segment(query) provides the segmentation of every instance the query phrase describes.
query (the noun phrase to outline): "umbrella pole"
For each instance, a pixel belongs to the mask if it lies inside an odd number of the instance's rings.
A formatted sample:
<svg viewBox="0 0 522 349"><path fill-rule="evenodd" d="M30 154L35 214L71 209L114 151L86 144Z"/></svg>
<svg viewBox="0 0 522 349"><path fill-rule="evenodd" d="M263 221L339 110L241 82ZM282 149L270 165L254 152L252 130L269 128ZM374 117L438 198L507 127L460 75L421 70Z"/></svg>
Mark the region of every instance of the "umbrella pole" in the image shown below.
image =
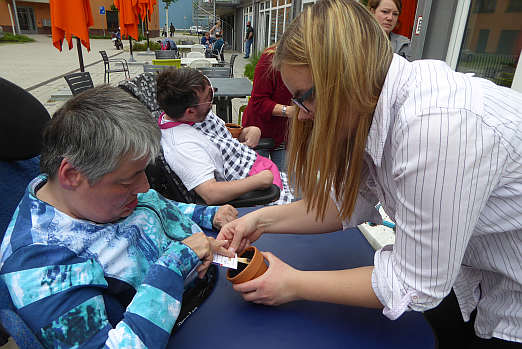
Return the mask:
<svg viewBox="0 0 522 349"><path fill-rule="evenodd" d="M77 37L76 36L77 44L77 48L79 61L80 67L80 71L83 72L85 71L84 66L82 51L81 46L81 42L79 38Z"/></svg>
<svg viewBox="0 0 522 349"><path fill-rule="evenodd" d="M133 56L132 45L131 39L130 35L128 36L129 40L130 53L130 57L129 62L136 62Z"/></svg>
<svg viewBox="0 0 522 349"><path fill-rule="evenodd" d="M148 11L147 9L145 20L146 33L147 43L147 51L150 51L149 42L149 38L148 21Z"/></svg>

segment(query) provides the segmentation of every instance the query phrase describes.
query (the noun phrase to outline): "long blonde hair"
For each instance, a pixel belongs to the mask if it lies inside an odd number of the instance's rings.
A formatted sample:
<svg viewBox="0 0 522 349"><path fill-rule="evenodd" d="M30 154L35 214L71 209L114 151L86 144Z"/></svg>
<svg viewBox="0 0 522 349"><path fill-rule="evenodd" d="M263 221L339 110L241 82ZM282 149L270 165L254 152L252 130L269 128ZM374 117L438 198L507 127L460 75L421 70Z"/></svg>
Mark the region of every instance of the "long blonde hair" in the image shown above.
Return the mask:
<svg viewBox="0 0 522 349"><path fill-rule="evenodd" d="M373 115L393 55L389 41L380 26L366 8L354 1L346 0L321 0L312 7L305 10L290 24L279 42L273 61L274 68L280 69L283 64L307 67L311 72L315 88L315 109L314 120L299 121L296 117L292 121L289 138L289 163L288 170L307 203L308 210L317 209L317 218L324 219L331 188L335 191L336 199L342 203L340 215L344 219L351 216L357 199L367 138ZM317 33L321 33L321 39L317 40Z"/></svg>

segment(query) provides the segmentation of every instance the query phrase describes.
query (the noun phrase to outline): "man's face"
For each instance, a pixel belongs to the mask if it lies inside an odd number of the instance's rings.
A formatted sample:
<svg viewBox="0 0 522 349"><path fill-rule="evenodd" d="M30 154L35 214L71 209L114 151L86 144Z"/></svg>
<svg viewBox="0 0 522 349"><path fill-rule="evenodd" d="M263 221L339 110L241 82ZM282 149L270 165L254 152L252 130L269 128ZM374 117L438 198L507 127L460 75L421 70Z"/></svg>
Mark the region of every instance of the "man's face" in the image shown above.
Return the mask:
<svg viewBox="0 0 522 349"><path fill-rule="evenodd" d="M120 163L116 170L103 176L97 183L91 186L83 176L83 180L76 190L77 199L74 204L73 214L78 218L93 221L99 223L109 223L128 216L133 212L137 204L137 194L147 192L150 187L144 171L148 163L149 159L145 158L133 161L131 156L126 156Z"/></svg>
<svg viewBox="0 0 522 349"><path fill-rule="evenodd" d="M214 95L214 91L211 85L207 84L204 89L196 91L198 98L198 103L189 107L189 108L193 108L194 113L190 118L190 120L184 118L184 121L193 122L198 123L204 121L206 117L212 108L213 97Z"/></svg>

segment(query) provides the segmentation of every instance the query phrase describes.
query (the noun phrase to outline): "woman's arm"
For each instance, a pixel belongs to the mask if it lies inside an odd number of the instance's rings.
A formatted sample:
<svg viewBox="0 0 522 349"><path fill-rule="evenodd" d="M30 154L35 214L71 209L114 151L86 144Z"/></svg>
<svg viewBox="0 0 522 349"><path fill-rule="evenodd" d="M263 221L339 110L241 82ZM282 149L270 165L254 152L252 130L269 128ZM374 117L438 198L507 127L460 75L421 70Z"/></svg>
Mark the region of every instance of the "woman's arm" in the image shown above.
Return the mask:
<svg viewBox="0 0 522 349"><path fill-rule="evenodd" d="M329 232L339 230L342 226L337 209L333 201L329 200L326 213L324 220L316 220L316 210L307 211L307 207L304 199L287 205L266 207L255 211L227 224L223 227L218 235L217 240L230 240L230 247L235 251L241 251L248 244L258 239L262 233L284 233L309 234Z"/></svg>

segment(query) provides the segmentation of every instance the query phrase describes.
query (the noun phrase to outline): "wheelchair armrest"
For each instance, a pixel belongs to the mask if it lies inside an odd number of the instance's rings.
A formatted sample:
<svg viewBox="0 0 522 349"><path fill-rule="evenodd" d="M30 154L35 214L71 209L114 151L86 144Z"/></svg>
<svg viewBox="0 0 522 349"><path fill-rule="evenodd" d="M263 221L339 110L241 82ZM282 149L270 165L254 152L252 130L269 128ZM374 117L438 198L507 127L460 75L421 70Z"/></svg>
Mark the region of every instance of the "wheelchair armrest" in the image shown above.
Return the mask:
<svg viewBox="0 0 522 349"><path fill-rule="evenodd" d="M271 138L260 138L258 145L253 149L256 150L270 150L274 148L275 144L274 140Z"/></svg>
<svg viewBox="0 0 522 349"><path fill-rule="evenodd" d="M277 185L273 184L268 188L264 189L254 190L244 194L237 198L226 203L236 207L248 207L267 204L277 200L280 195L280 189Z"/></svg>

